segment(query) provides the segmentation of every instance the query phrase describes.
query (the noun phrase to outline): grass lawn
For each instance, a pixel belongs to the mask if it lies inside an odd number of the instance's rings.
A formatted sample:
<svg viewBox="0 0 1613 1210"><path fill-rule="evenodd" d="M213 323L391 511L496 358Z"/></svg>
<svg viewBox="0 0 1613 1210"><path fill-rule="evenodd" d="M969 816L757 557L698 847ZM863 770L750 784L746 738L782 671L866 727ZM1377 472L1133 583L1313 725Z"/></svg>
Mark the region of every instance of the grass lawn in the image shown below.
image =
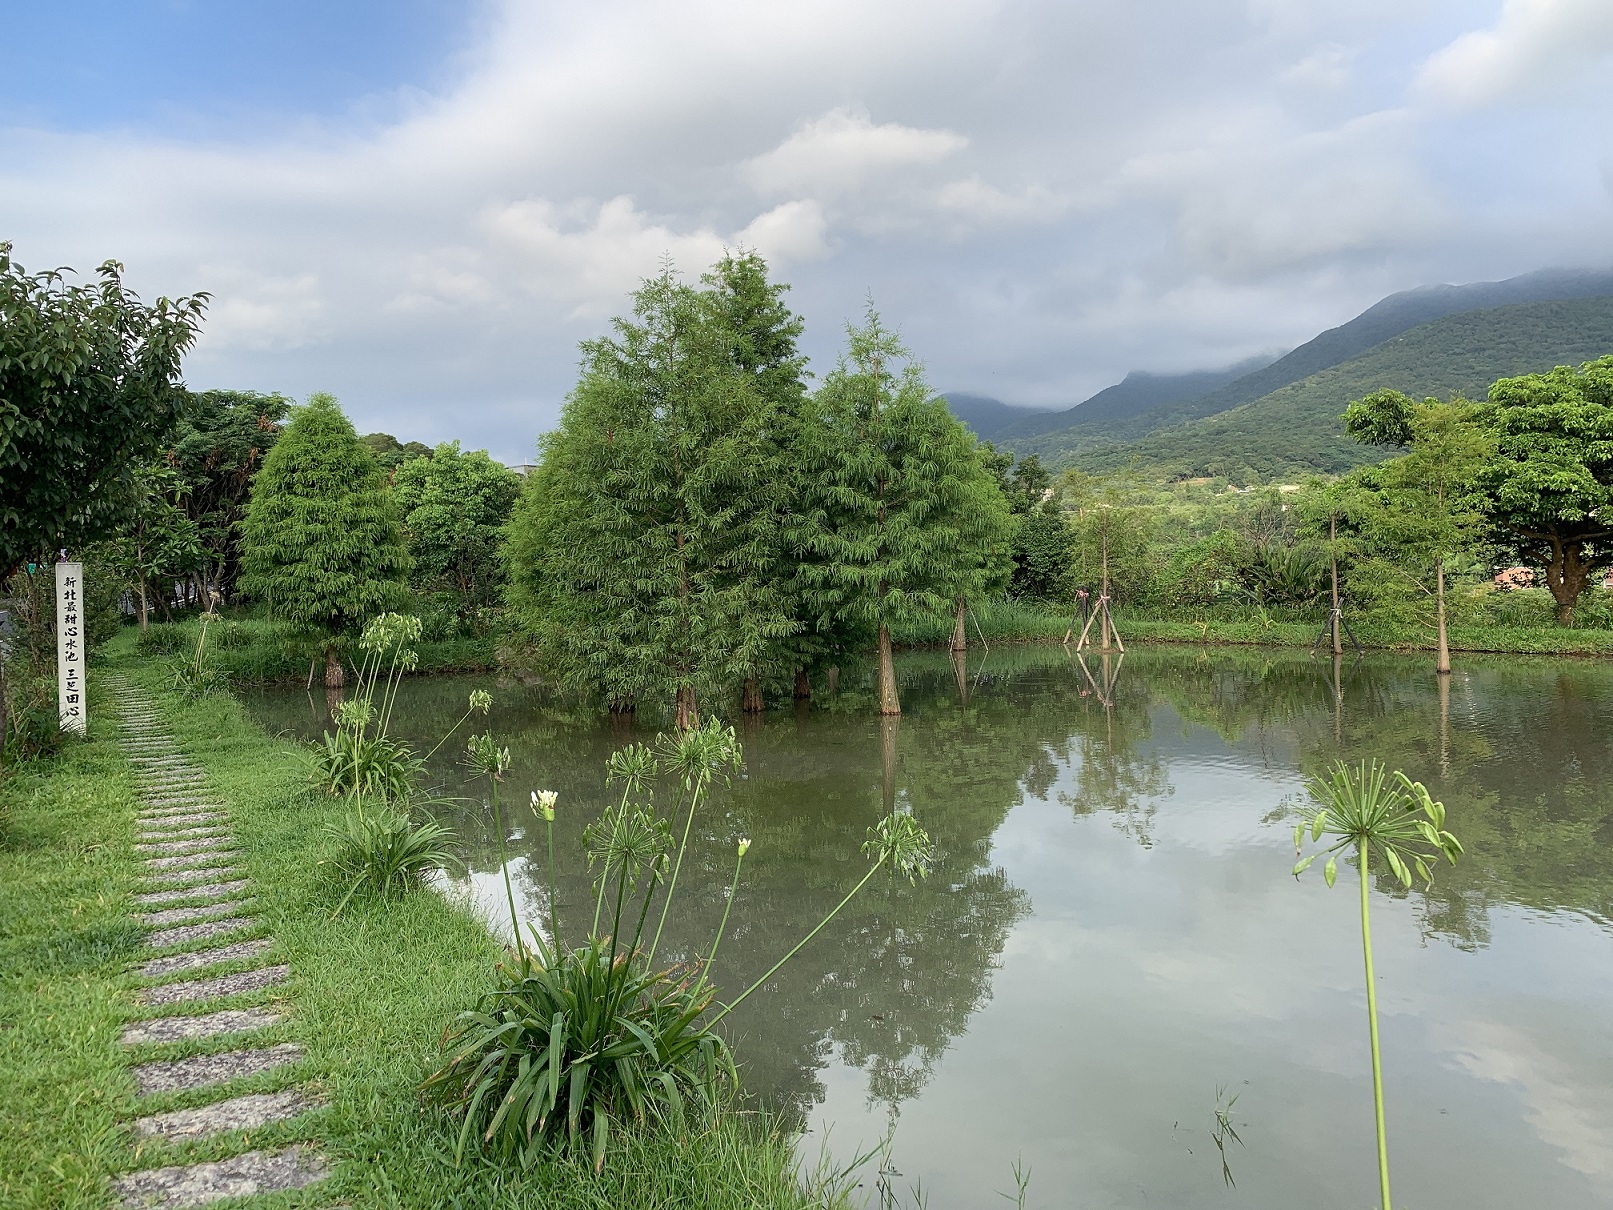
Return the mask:
<svg viewBox="0 0 1613 1210"><path fill-rule="evenodd" d="M292 744L266 736L229 696L187 703L166 692L158 660L133 654L132 636L124 635L98 661L156 696L182 750L205 770L229 813L275 960L291 964L290 983L228 1000L229 1008L273 1003L289 1016L264 1042L294 1038L307 1048L305 1063L265 1074L240 1092L312 1085L329 1104L291 1122L198 1144L151 1144L137 1156L125 1124L136 1115L134 1087L117 1033L129 1017L184 1009L137 1009L127 968L143 944L128 901L141 873L133 843L135 792L104 694L93 677L91 735L50 760L11 773L0 787L0 1080L0 1204L9 1209L108 1206L107 1177L129 1169L203 1160L307 1138L335 1161L332 1179L302 1192L253 1198L241 1205L470 1208L808 1207L825 1199L801 1188L791 1140L770 1131L760 1117L732 1112L681 1139L629 1131L596 1177L585 1160L562 1160L521 1173L472 1159L456 1168L451 1126L419 1105L414 1089L435 1061L442 1028L490 987L500 951L477 918L425 890L389 903L354 902L336 922L329 917L343 890L320 864L333 849L323 827L342 808L308 787L302 755ZM203 1042L134 1051L134 1057L175 1057L209 1048ZM140 1110L180 1108L207 1097L166 1094Z"/></svg>
<svg viewBox="0 0 1613 1210"><path fill-rule="evenodd" d="M1236 613L1181 610L1175 616L1116 606L1115 621L1124 643L1187 643L1310 647L1324 624L1317 621L1278 621L1253 609ZM1448 633L1452 651L1531 654L1613 655L1613 630L1560 628L1556 626L1451 625ZM988 642L1062 641L1071 617L1042 602L1018 602L1010 604L985 604L971 611L967 634L972 647L983 637ZM1390 624L1366 618L1349 617L1349 624L1364 647L1400 650L1434 650L1435 638L1433 628ZM896 642L913 646L941 646L951 641L952 625L948 618L893 631Z"/></svg>

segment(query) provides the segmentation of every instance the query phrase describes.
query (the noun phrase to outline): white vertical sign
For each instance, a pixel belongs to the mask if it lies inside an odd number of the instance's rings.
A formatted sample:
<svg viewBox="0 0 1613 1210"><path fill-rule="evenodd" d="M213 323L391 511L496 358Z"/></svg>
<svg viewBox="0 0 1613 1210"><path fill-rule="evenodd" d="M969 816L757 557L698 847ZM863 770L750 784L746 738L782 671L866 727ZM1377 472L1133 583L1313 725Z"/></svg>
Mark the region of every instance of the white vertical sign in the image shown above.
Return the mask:
<svg viewBox="0 0 1613 1210"><path fill-rule="evenodd" d="M61 730L84 734L87 723L87 698L85 690L85 632L83 602L83 568L81 563L60 562L56 564L59 713Z"/></svg>

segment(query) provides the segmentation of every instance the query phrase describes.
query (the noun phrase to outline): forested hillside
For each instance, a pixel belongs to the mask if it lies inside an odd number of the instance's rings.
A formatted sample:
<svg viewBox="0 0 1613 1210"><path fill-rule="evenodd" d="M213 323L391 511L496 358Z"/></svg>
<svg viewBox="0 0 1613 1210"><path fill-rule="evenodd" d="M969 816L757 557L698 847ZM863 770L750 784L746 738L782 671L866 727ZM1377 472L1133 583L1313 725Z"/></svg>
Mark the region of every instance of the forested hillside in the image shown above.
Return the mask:
<svg viewBox="0 0 1613 1210"><path fill-rule="evenodd" d="M1345 436L1339 417L1348 403L1380 388L1392 388L1416 397L1462 395L1480 400L1495 379L1590 360L1613 352L1613 297L1523 304L1455 314L1427 323L1386 341L1363 354L1274 391L1257 400L1216 415L1184 423L1129 442L1088 440L1082 448L1043 451L1043 459L1095 471L1113 470L1131 464L1168 477L1223 476L1240 483L1289 478L1313 472L1339 472L1384 455Z"/></svg>
<svg viewBox="0 0 1613 1210"><path fill-rule="evenodd" d="M1613 272L1546 270L1496 282L1424 287L1388 296L1350 321L1323 333L1269 364L1262 359L1239 368L1243 373L1207 372L1201 375L1155 376L1136 374L1069 411L1018 423L996 435L995 441L1018 453L1036 453L1049 463L1065 463L1117 442L1132 441L1194 419L1216 415L1257 400L1359 356L1387 341L1445 316L1521 304L1613 296ZM1156 397L1128 390L1135 380L1140 387L1163 388ZM1194 379L1202 383L1191 390L1179 389Z"/></svg>

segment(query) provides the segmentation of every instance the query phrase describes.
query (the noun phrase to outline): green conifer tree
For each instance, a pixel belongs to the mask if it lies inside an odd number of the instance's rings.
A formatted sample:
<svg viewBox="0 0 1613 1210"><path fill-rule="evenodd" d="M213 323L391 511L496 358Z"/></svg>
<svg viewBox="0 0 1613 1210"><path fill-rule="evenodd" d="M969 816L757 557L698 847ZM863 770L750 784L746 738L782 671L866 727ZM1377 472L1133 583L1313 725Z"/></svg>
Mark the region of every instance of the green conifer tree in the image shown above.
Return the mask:
<svg viewBox="0 0 1613 1210"><path fill-rule="evenodd" d="M540 468L530 479L509 529L510 601L563 681L603 693L616 711L649 697L672 695L679 728L695 724L698 696L729 688L755 675L773 644L794 628L784 589L774 571L779 542L779 501L775 482L778 410L760 382L772 368L787 374L790 357L744 345L725 304L680 282L668 269L636 292L633 317L615 320L615 336L584 343L584 371L563 412L560 427L542 439Z"/></svg>
<svg viewBox="0 0 1613 1210"><path fill-rule="evenodd" d="M948 614L961 596L978 591L1002 570L994 548L1006 540L1007 511L990 465L972 437L928 386L921 369L870 305L864 326L848 326L848 350L816 396L816 434L808 454L810 488L800 540L812 556L800 568L809 598L818 612L874 628L879 656L879 707L881 714L900 714L889 628L928 614Z"/></svg>
<svg viewBox="0 0 1613 1210"><path fill-rule="evenodd" d="M296 411L254 480L252 497L242 529L242 592L263 602L271 613L323 638L327 687L341 687L344 673L335 652L336 638L381 611L403 607L410 561L401 532L397 507L371 453L361 442L333 395L320 393Z"/></svg>

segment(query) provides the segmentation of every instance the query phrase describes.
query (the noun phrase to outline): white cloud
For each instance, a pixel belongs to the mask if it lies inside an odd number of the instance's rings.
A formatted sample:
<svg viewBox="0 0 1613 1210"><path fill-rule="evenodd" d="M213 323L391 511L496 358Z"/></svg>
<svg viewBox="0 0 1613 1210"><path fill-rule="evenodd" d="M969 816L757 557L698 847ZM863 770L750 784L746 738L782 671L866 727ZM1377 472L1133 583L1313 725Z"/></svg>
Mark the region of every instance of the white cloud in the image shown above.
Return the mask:
<svg viewBox="0 0 1613 1210"><path fill-rule="evenodd" d="M757 190L766 193L803 193L826 197L852 190L889 171L933 165L962 150L969 141L961 135L946 129L922 129L890 123L876 125L867 113L841 106L801 126L773 150L749 160L741 167L742 176Z"/></svg>
<svg viewBox="0 0 1613 1210"><path fill-rule="evenodd" d="M1493 103L1508 96L1538 91L1568 81L1582 68L1613 55L1613 4L1606 0L1505 0L1498 21L1489 28L1464 33L1428 59L1415 81L1421 92L1454 107L1473 107Z"/></svg>
<svg viewBox="0 0 1613 1210"><path fill-rule="evenodd" d="M667 255L691 277L729 246L755 246L791 281L815 360L834 356L842 322L871 289L942 387L984 389L1014 400L1071 403L1129 371L1224 364L1249 351L1299 342L1394 290L1433 280L1472 280L1611 254L1601 164L1612 151L1613 95L1577 95L1573 106L1502 109L1506 123L1425 106L1389 111L1433 45L1448 47L1424 69L1425 82L1487 46L1496 78L1558 46L1564 62L1586 62L1613 2L1510 3L1482 36L1434 0L1207 0L1073 5L1042 0L813 0L766 6L743 0L607 0L584 6L497 0L482 43L467 50L451 85L346 115L287 115L269 130L200 139L159 130L0 130L0 214L24 264L93 264L116 255L145 295L211 289L216 303L186 373L193 385L337 391L366 428L419 425L407 435L525 453L573 380L576 341L593 335ZM1496 163L1538 165L1498 192Z"/></svg>
<svg viewBox="0 0 1613 1210"><path fill-rule="evenodd" d="M1282 71L1278 77L1283 83L1305 88L1326 91L1335 90L1344 86L1351 80L1355 51L1335 43L1329 43L1315 50Z"/></svg>
<svg viewBox="0 0 1613 1210"><path fill-rule="evenodd" d="M977 174L965 179L951 182L942 187L937 196L937 205L943 210L982 224L1022 222L1045 222L1056 218L1067 206L1067 201L1041 185L1031 185L1016 193L1010 194L984 181Z"/></svg>

